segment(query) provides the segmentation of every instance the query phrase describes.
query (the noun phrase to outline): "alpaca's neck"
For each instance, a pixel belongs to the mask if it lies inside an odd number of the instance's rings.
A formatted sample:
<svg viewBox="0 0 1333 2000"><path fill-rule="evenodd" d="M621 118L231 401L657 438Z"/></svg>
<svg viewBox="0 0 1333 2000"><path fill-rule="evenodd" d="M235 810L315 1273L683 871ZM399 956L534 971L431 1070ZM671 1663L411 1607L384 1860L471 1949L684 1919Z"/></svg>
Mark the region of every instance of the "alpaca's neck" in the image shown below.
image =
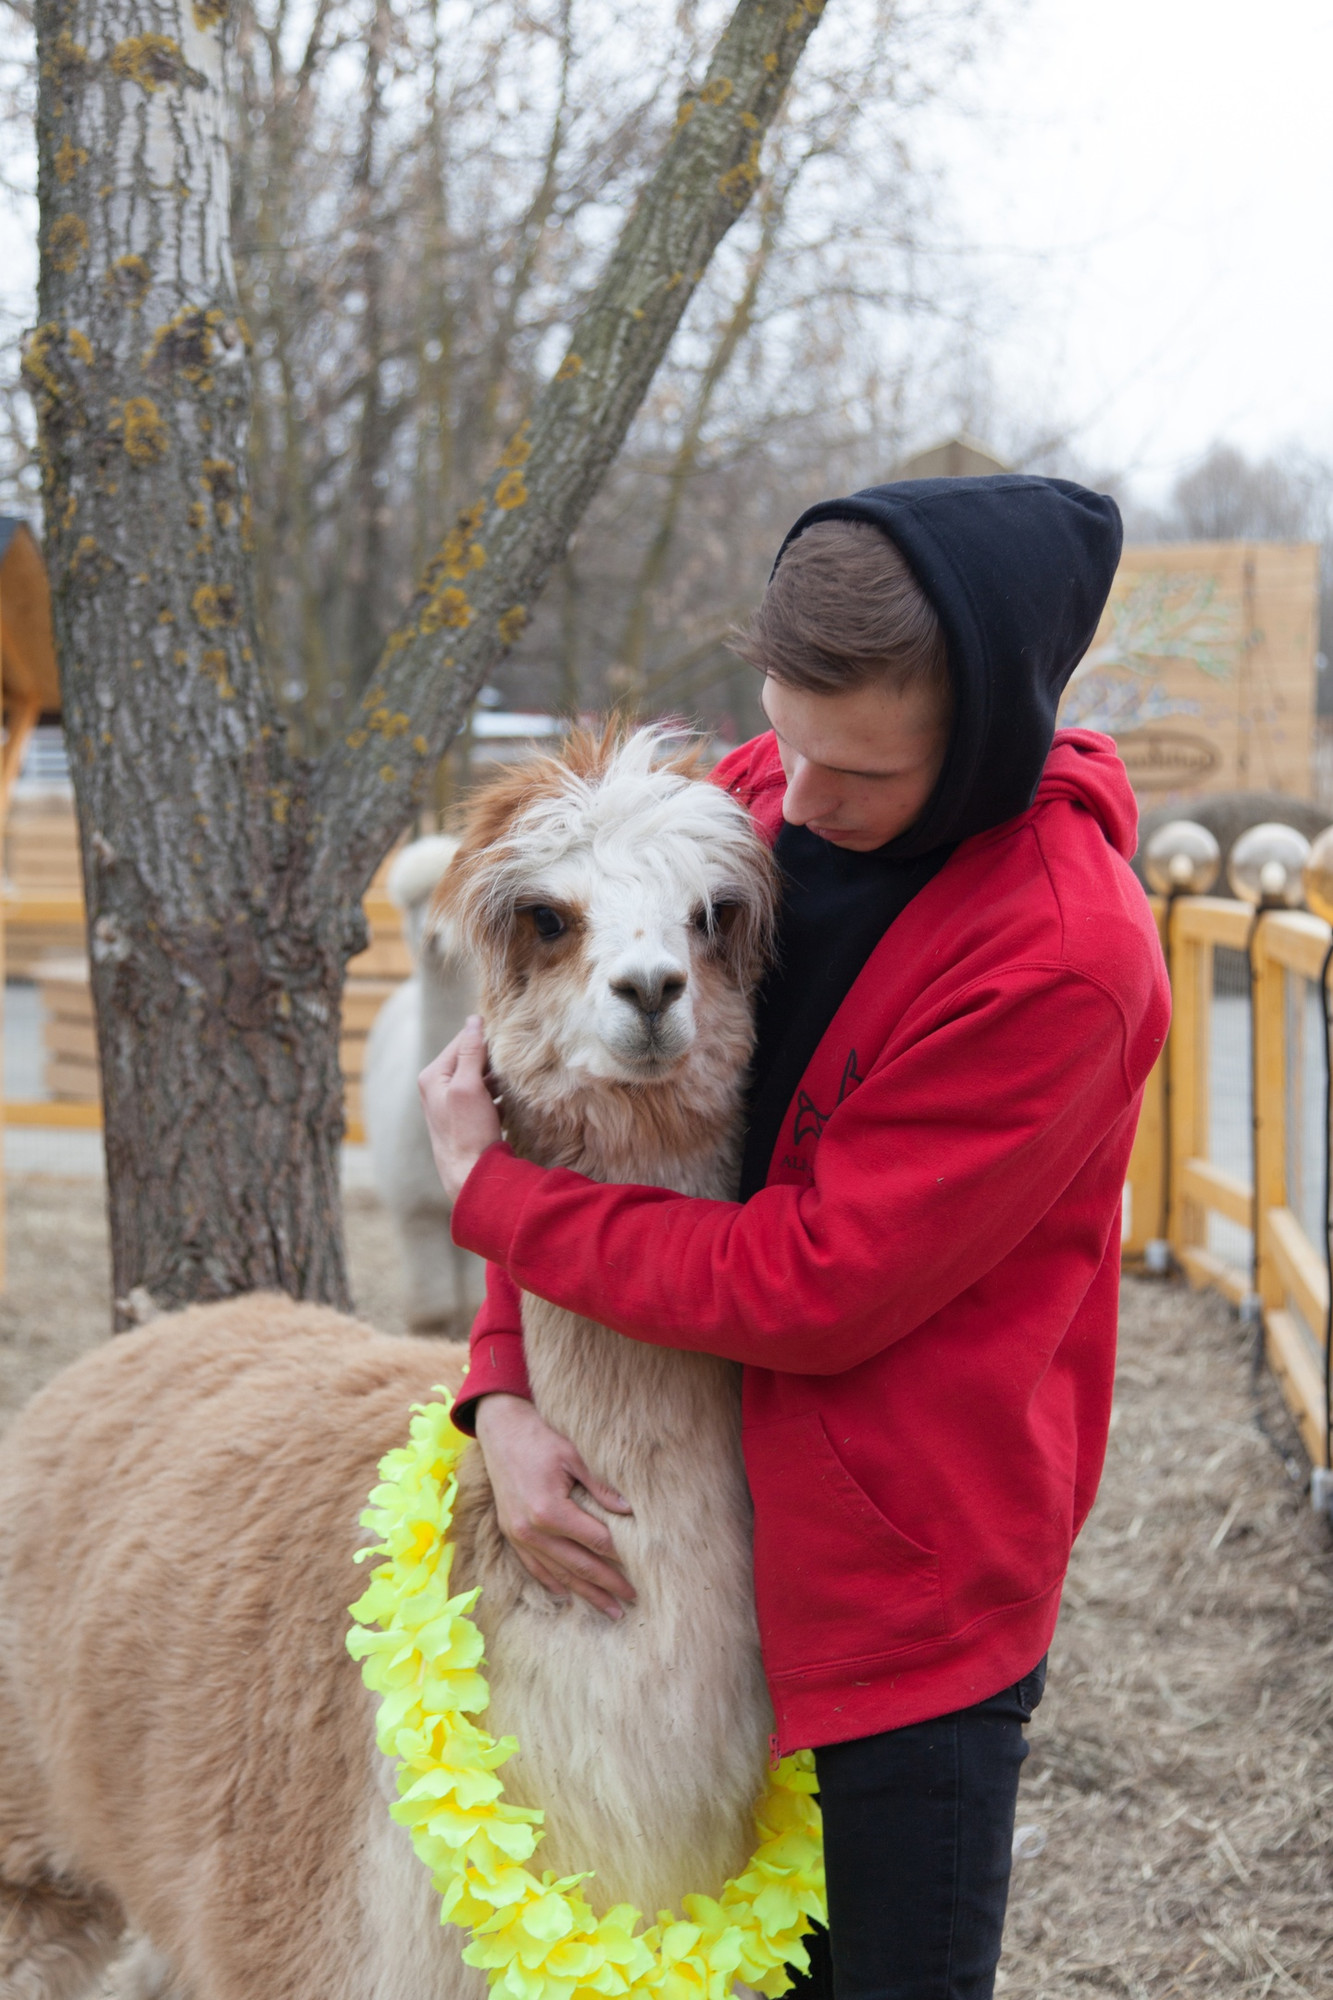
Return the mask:
<svg viewBox="0 0 1333 2000"><path fill-rule="evenodd" d="M694 1077L653 1086L633 1085L588 1077L564 1093L529 1097L505 1083L503 1100L506 1135L516 1151L540 1165L568 1167L598 1181L670 1187L684 1194L714 1198L734 1198L739 1162L739 1092L734 1082Z"/></svg>
<svg viewBox="0 0 1333 2000"><path fill-rule="evenodd" d="M589 1462L643 1508L656 1497L689 1512L689 1480L680 1485L680 1471L698 1463L700 1452L739 1470L737 1370L715 1358L644 1345L529 1296L524 1303L525 1346L534 1396L546 1420L573 1440ZM540 1164L565 1166L603 1182L661 1186L706 1199L734 1198L739 1160L739 1090L734 1067L724 1076L704 1060L658 1087L630 1086L586 1077L564 1095L533 1102L504 1085L505 1125L516 1150ZM729 1492L728 1505L743 1504Z"/></svg>

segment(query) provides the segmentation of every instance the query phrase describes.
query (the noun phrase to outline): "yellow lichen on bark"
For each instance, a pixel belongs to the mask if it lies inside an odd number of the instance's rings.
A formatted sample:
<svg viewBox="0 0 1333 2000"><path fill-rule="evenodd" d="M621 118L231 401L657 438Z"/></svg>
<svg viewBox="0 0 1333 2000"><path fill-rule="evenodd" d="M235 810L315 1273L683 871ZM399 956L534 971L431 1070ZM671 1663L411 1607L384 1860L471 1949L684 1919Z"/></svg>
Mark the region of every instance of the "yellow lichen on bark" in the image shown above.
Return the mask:
<svg viewBox="0 0 1333 2000"><path fill-rule="evenodd" d="M512 511L524 505L528 498L528 491L520 472L516 470L507 473L496 488L495 497L496 505L503 511Z"/></svg>
<svg viewBox="0 0 1333 2000"><path fill-rule="evenodd" d="M425 569L421 586L434 601L444 580L464 581L470 573L484 566L486 559L484 548L474 538L485 508L477 504L460 514L435 555ZM461 592L455 591L452 596L467 604ZM440 629L438 622L422 629Z"/></svg>
<svg viewBox="0 0 1333 2000"><path fill-rule="evenodd" d="M230 528L235 518L234 500L237 483L236 468L230 461L222 459L206 459L201 468L201 479L211 497L217 525L225 531Z"/></svg>
<svg viewBox="0 0 1333 2000"><path fill-rule="evenodd" d="M191 81L196 74L185 60L180 44L173 38L155 33L146 33L122 40L111 52L111 69L121 80L134 83L151 95L164 86Z"/></svg>
<svg viewBox="0 0 1333 2000"><path fill-rule="evenodd" d="M713 107L720 106L733 94L734 84L730 78L719 77L704 86L699 95L701 103Z"/></svg>
<svg viewBox="0 0 1333 2000"><path fill-rule="evenodd" d="M429 599L418 620L418 628L421 633L428 634L443 629L465 629L471 622L473 613L465 593L454 585L438 591Z"/></svg>
<svg viewBox="0 0 1333 2000"><path fill-rule="evenodd" d="M719 177L718 190L738 208L745 204L757 183L759 176L759 141L752 141L746 159Z"/></svg>
<svg viewBox="0 0 1333 2000"><path fill-rule="evenodd" d="M521 634L527 622L527 612L523 605L515 605L501 614L497 622L498 633L503 643L508 646L514 644Z"/></svg>
<svg viewBox="0 0 1333 2000"><path fill-rule="evenodd" d="M230 586L200 585L191 597L191 607L197 623L205 630L234 627L239 621L239 607L234 589Z"/></svg>
<svg viewBox="0 0 1333 2000"><path fill-rule="evenodd" d="M220 700L230 700L234 698L235 692L227 672L227 657L221 648L208 648L200 657L199 670L215 682Z"/></svg>
<svg viewBox="0 0 1333 2000"><path fill-rule="evenodd" d="M135 397L125 404L123 424L123 446L133 463L144 466L158 462L165 456L168 444L167 429L156 406L149 397Z"/></svg>
<svg viewBox="0 0 1333 2000"><path fill-rule="evenodd" d="M581 358L577 354L570 352L564 359L556 372L554 379L558 382L564 382L572 379L582 372L584 364Z"/></svg>
<svg viewBox="0 0 1333 2000"><path fill-rule="evenodd" d="M62 339L62 330L58 322L51 321L39 326L28 339L23 352L22 369L24 377L35 394L39 392L47 407L63 399L63 390L61 382L52 365L54 354Z"/></svg>
<svg viewBox="0 0 1333 2000"><path fill-rule="evenodd" d="M94 352L90 341L80 328L70 328L66 337L67 346L73 357L85 366L90 366L94 358Z"/></svg>
<svg viewBox="0 0 1333 2000"><path fill-rule="evenodd" d="M86 254L89 244L89 232L86 224L80 216L71 212L59 216L52 225L47 238L48 254L56 270L66 274L73 272Z"/></svg>
<svg viewBox="0 0 1333 2000"><path fill-rule="evenodd" d="M499 463L502 468L519 468L531 457L532 447L525 434L530 428L530 420L526 420L511 439L500 457Z"/></svg>
<svg viewBox="0 0 1333 2000"><path fill-rule="evenodd" d="M226 315L218 308L204 309L191 307L182 310L155 331L143 365L146 372L164 373L176 370L193 385L205 389L211 386L210 368L216 353L215 331Z"/></svg>
<svg viewBox="0 0 1333 2000"><path fill-rule="evenodd" d="M61 29L55 37L51 54L43 68L47 76L65 79L79 72L88 62L88 52L86 46L75 41L66 29Z"/></svg>
<svg viewBox="0 0 1333 2000"><path fill-rule="evenodd" d="M192 13L197 28L202 32L207 32L224 24L227 16L227 0L193 0Z"/></svg>
<svg viewBox="0 0 1333 2000"><path fill-rule="evenodd" d="M141 305L151 285L151 272L146 260L134 253L117 258L106 274L103 281L106 289L120 296L124 302L134 307Z"/></svg>
<svg viewBox="0 0 1333 2000"><path fill-rule="evenodd" d="M379 734L390 741L406 733L410 726L410 719L407 713L390 711L387 707L380 706L371 713L368 726L373 733Z"/></svg>
<svg viewBox="0 0 1333 2000"><path fill-rule="evenodd" d="M88 150L75 145L66 134L56 152L53 163L57 179L63 185L68 185L75 177L80 168L87 165L89 158Z"/></svg>

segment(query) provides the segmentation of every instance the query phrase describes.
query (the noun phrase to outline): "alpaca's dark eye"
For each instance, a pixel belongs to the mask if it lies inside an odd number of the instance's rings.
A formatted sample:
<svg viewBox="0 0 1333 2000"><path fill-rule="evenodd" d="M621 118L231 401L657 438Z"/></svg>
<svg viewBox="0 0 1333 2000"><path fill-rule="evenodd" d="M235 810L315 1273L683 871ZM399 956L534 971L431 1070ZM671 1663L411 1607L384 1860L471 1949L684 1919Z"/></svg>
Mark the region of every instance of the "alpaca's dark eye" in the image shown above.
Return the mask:
<svg viewBox="0 0 1333 2000"><path fill-rule="evenodd" d="M529 912L539 939L551 941L559 937L566 928L564 920L557 911L549 906L538 905L530 907Z"/></svg>
<svg viewBox="0 0 1333 2000"><path fill-rule="evenodd" d="M705 935L727 936L732 928L739 912L739 905L733 901L719 900L708 906L700 906L693 914L692 921L694 928Z"/></svg>

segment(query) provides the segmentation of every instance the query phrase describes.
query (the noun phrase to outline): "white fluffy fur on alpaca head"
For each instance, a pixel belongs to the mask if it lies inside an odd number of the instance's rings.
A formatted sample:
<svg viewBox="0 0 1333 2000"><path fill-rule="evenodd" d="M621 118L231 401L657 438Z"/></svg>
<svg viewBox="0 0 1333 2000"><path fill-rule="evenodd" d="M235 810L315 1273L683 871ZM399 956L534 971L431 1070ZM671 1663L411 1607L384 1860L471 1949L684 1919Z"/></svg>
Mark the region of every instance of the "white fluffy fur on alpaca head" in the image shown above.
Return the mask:
<svg viewBox="0 0 1333 2000"><path fill-rule="evenodd" d="M624 738L577 735L559 758L536 759L504 774L474 797L460 850L437 904L479 967L494 1068L533 1104L554 1102L596 1078L614 1085L686 1084L689 1072L727 1064L737 1082L750 1048L752 992L767 950L774 905L774 866L743 807L701 776L695 758L668 755L659 732L644 729Z"/></svg>

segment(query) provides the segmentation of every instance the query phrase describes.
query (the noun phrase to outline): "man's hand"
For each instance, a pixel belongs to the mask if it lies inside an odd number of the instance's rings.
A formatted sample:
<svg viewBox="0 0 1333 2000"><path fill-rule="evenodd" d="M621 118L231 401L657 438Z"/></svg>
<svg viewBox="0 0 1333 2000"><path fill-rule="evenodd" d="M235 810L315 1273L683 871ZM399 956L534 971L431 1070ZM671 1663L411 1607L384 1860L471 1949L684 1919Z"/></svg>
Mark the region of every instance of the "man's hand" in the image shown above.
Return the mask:
<svg viewBox="0 0 1333 2000"><path fill-rule="evenodd" d="M610 1530L574 1500L571 1489L578 1484L610 1513L631 1514L625 1499L590 1472L571 1443L548 1426L527 1399L495 1391L480 1399L476 1414L476 1433L495 1497L499 1526L530 1575L559 1600L573 1593L613 1620L636 1601L634 1590L616 1558Z"/></svg>
<svg viewBox="0 0 1333 2000"><path fill-rule="evenodd" d="M482 1153L501 1136L501 1123L485 1077L487 1054L481 1017L470 1015L464 1028L419 1075L418 1085L436 1167L446 1196L452 1204Z"/></svg>

